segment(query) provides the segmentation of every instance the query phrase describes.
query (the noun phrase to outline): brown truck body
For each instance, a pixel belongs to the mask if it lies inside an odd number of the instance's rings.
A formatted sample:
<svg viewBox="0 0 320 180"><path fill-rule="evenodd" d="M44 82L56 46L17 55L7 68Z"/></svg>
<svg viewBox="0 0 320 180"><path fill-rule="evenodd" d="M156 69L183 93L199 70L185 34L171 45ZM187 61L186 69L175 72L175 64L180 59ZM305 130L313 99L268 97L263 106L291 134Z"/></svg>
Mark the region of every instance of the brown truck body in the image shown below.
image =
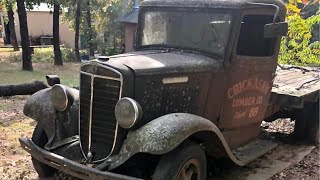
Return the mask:
<svg viewBox="0 0 320 180"><path fill-rule="evenodd" d="M319 107L319 69L305 69L297 67L282 67L277 64L281 38L286 33L287 27L285 21L285 5L277 0L238 0L234 1L216 0L199 1L191 0L147 0L141 5L136 42L136 51L91 61L82 65L80 71L80 91L58 84L39 92L30 97L23 112L38 122L33 139L20 138L21 145L36 159L34 164L38 173L46 174L43 167L52 167L70 175L85 179L129 179L134 177L160 179L159 172L166 172L169 178L178 179L183 171L167 167L180 162L176 159L185 151L192 148L199 152L188 154L205 154L208 162L211 157L218 158L225 157L237 164L242 166L272 149L277 145L267 140L259 139L261 121L271 121L281 118L291 118L303 123L299 130L301 135L305 135L305 129L318 122L319 112L308 122L300 118L303 110L313 108L316 112ZM206 159L194 157L194 161L185 160L199 170L192 171L200 179L206 178ZM171 164L165 165L169 158L173 158ZM186 167L182 162L175 167ZM46 141L36 141L45 136Z"/></svg>

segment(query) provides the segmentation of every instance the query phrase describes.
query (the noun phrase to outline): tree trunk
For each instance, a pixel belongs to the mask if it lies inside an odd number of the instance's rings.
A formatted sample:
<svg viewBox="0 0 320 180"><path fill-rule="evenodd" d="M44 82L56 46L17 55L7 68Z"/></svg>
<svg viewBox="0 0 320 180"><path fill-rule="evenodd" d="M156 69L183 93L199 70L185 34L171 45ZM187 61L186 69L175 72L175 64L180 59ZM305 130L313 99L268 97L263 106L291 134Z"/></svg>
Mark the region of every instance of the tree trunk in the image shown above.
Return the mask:
<svg viewBox="0 0 320 180"><path fill-rule="evenodd" d="M60 48L59 28L59 19L60 3L57 1L56 0L54 4L53 21L53 37L54 55L54 65L63 65L62 56Z"/></svg>
<svg viewBox="0 0 320 180"><path fill-rule="evenodd" d="M86 19L88 27L88 38L89 52L90 56L94 56L93 41L92 34L91 19L91 13L90 0L87 0L87 4Z"/></svg>
<svg viewBox="0 0 320 180"><path fill-rule="evenodd" d="M38 91L49 87L43 82L39 81L35 81L31 83L27 83L16 85L10 85L0 86L0 97L5 96L23 95L31 95Z"/></svg>
<svg viewBox="0 0 320 180"><path fill-rule="evenodd" d="M81 10L81 0L77 0L77 5L75 21L75 50L76 60L80 62L81 61L80 57L79 44L80 28L80 24Z"/></svg>
<svg viewBox="0 0 320 180"><path fill-rule="evenodd" d="M14 51L19 51L19 46L17 40L15 28L14 21L14 13L12 9L12 7L8 7L7 6L8 10L7 12L9 21L8 24L9 22L10 36L10 40L12 45L14 49Z"/></svg>
<svg viewBox="0 0 320 180"><path fill-rule="evenodd" d="M26 11L25 6L25 1L23 0L17 0L17 6L19 19L20 25L21 44L22 48L22 62L23 60L22 70L32 71L33 70L31 58L31 53L29 35L28 28Z"/></svg>

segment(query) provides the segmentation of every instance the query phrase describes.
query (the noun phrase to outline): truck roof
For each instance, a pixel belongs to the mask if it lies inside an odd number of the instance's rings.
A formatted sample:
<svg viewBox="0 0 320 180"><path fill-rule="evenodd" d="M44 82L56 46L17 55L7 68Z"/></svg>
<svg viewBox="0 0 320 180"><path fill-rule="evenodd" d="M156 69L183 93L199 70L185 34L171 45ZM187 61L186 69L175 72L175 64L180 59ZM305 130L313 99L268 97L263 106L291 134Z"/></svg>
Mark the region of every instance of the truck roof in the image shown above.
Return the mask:
<svg viewBox="0 0 320 180"><path fill-rule="evenodd" d="M286 10L285 4L282 1L278 0L145 0L141 5L142 7L145 6L168 7L198 7L202 8L206 7L213 8L249 8L255 5L249 4L251 3L258 3L273 4L279 6L281 14Z"/></svg>

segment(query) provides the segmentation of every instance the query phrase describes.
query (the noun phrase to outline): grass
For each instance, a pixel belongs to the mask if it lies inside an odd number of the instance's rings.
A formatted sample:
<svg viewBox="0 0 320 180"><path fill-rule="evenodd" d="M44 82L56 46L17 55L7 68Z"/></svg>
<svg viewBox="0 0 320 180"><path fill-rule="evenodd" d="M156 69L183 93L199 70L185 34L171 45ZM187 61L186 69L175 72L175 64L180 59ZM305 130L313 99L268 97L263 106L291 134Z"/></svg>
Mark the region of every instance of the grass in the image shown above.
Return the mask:
<svg viewBox="0 0 320 180"><path fill-rule="evenodd" d="M21 69L22 64L21 60L22 58L21 51L17 52L13 52L13 48L0 48L0 85L18 84L31 82L37 80L41 81L46 82L45 76L51 74L55 74L60 76L61 83L71 87L79 87L79 74L80 64L74 62L74 50L66 48L61 48L62 53L63 57L64 66L53 66L54 56L53 47L47 48L36 48L35 52L32 56L33 67L34 71L33 72L23 71Z"/></svg>
<svg viewBox="0 0 320 180"><path fill-rule="evenodd" d="M14 52L14 49L12 48L0 48L0 53L5 52Z"/></svg>
<svg viewBox="0 0 320 180"><path fill-rule="evenodd" d="M51 47L44 47L40 48L36 48L34 49L34 53L32 55L32 60L33 62L46 63L53 63L54 59L54 49ZM15 51L14 52L12 48L0 48L0 61L5 62L21 62L22 56L22 50L20 47L20 51ZM76 59L74 50L70 48L65 48L61 47L60 49L62 54L62 58L63 62L75 62ZM85 54L86 52L82 50L80 52L81 54Z"/></svg>
<svg viewBox="0 0 320 180"><path fill-rule="evenodd" d="M23 71L21 69L21 63L0 62L0 85L17 84L31 82L37 80L41 81L46 82L45 76L49 74L55 74L60 76L61 82L61 83L71 87L78 87L79 85L79 72L80 64L72 63L64 63L64 66L55 66L51 64L47 63L34 63L33 66L34 70L33 72Z"/></svg>

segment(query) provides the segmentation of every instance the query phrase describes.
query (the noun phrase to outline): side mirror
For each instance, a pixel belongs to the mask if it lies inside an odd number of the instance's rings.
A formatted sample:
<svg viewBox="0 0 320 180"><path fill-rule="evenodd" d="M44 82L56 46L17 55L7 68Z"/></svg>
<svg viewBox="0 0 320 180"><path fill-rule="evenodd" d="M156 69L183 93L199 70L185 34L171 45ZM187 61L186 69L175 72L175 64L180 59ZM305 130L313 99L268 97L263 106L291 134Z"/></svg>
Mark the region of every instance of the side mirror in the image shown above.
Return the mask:
<svg viewBox="0 0 320 180"><path fill-rule="evenodd" d="M288 23L286 22L280 22L276 23L273 23L264 25L264 37L267 38L271 38L276 37L283 36L287 35L288 29Z"/></svg>

